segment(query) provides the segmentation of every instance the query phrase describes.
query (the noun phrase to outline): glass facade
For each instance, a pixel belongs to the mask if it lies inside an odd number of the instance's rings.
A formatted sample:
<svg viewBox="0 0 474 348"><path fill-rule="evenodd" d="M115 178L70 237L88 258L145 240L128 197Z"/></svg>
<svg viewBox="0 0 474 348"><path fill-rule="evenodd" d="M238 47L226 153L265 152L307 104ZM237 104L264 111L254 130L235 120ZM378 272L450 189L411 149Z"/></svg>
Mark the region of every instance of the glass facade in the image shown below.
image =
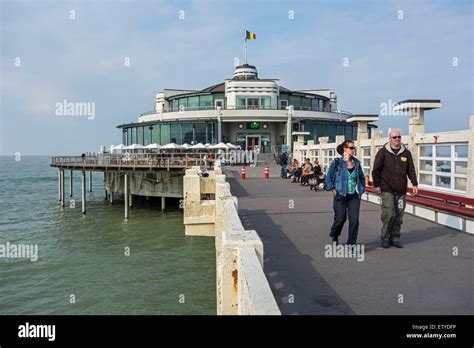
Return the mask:
<svg viewBox="0 0 474 348"><path fill-rule="evenodd" d="M213 144L217 143L217 126L216 122L182 122L184 123L160 124L148 124L145 126L135 126L126 128L126 138L125 136L126 145L134 144L138 143L143 145L147 145L151 143L157 143L163 145L173 142L179 144L188 143L186 144L209 143ZM153 129L150 131L150 126Z"/></svg>
<svg viewBox="0 0 474 348"><path fill-rule="evenodd" d="M211 95L210 93L205 95L196 95L185 97L179 97L169 99L170 107L170 111L189 110L210 109L214 108L214 99L224 99L224 96L220 94Z"/></svg>
<svg viewBox="0 0 474 348"><path fill-rule="evenodd" d="M355 140L357 137L357 125L350 123L346 123L312 122L305 122L301 122L300 127L299 127L301 131L307 131L311 134L305 137L305 142L309 140L314 140L315 144L319 144L319 137L329 137L329 142L334 142L336 138L336 135L343 135L348 140Z"/></svg>

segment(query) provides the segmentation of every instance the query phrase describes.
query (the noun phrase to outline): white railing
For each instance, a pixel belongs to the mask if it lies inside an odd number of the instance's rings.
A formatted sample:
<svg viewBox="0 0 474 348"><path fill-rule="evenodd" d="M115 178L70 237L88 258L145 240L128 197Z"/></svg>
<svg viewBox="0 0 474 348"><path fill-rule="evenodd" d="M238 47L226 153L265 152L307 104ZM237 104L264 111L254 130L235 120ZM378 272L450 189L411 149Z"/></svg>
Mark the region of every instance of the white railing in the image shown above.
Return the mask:
<svg viewBox="0 0 474 348"><path fill-rule="evenodd" d="M401 141L411 149L417 171L419 186L427 190L440 191L451 194L474 197L474 182L468 174L474 172L473 154L474 142L471 129L461 131L417 134L413 137L403 136ZM301 141L294 142L293 149L293 157L301 163L305 158L318 159L323 171L327 171L328 166L337 154L336 147L345 140L345 136L336 136L336 142L328 143L328 137L319 137L319 144L309 140L306 145ZM361 162L365 174L372 181L371 174L376 154L388 141L381 131L374 131L372 139L363 139L359 141L354 141L356 148L356 156ZM437 149L441 149L447 153L438 154ZM318 157L309 156L314 153L318 153Z"/></svg>

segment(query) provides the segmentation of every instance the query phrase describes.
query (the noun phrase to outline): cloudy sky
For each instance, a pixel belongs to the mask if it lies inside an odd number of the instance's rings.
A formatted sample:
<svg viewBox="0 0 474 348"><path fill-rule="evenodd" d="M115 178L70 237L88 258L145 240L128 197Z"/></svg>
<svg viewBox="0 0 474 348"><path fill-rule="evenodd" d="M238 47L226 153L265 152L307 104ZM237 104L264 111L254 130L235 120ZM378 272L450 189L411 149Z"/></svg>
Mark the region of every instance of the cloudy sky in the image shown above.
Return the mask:
<svg viewBox="0 0 474 348"><path fill-rule="evenodd" d="M330 89L336 92L340 109L356 113L380 114L381 105L406 99L432 98L442 100L443 108L426 113L426 132L465 129L469 127L469 115L473 114L473 1L289 1L272 0L234 1L47 1L1 0L1 86L0 155L12 155L17 152L26 155L78 154L87 151L98 151L99 146L121 143L121 134L115 125L136 121L138 114L154 109L155 94L165 88L201 89L232 77L235 58L244 59L244 33L246 29L257 33L257 40L248 43L248 62L257 66L260 78L279 78L283 86L292 89ZM56 103L65 101L95 103L95 118L56 116ZM380 129L397 126L407 131L408 120L406 116L383 116L378 124Z"/></svg>

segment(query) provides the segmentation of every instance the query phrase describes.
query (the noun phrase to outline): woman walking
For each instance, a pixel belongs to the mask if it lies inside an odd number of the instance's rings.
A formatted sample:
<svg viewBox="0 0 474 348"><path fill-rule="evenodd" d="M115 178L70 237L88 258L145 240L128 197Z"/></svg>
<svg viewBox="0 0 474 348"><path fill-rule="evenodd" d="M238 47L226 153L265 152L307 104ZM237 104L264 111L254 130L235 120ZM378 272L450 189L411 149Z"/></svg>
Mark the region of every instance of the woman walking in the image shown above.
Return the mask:
<svg viewBox="0 0 474 348"><path fill-rule="evenodd" d="M330 235L332 243L338 244L341 232L347 218L349 219L349 227L347 245L356 247L359 224L359 215L361 195L365 192L365 177L359 160L354 155L354 142L350 140L346 140L337 147L337 151L341 156L334 159L331 163L326 176L326 183L328 190L333 192L334 196L333 204L334 216L334 221L331 228Z"/></svg>

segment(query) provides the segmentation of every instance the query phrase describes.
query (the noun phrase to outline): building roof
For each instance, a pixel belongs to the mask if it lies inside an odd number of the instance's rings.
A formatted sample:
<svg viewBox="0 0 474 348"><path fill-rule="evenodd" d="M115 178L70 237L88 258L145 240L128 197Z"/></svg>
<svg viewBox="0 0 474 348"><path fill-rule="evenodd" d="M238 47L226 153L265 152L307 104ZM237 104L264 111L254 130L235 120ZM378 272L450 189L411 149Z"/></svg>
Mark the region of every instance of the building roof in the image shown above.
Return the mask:
<svg viewBox="0 0 474 348"><path fill-rule="evenodd" d="M216 93L219 92L225 92L225 83L220 83L208 87L198 92ZM280 86L279 87L279 92L290 92L292 91L286 88L287 87ZM261 80L246 80L246 82L255 81L263 81Z"/></svg>
<svg viewBox="0 0 474 348"><path fill-rule="evenodd" d="M225 83L220 83L208 87L200 91L201 92L225 92Z"/></svg>

